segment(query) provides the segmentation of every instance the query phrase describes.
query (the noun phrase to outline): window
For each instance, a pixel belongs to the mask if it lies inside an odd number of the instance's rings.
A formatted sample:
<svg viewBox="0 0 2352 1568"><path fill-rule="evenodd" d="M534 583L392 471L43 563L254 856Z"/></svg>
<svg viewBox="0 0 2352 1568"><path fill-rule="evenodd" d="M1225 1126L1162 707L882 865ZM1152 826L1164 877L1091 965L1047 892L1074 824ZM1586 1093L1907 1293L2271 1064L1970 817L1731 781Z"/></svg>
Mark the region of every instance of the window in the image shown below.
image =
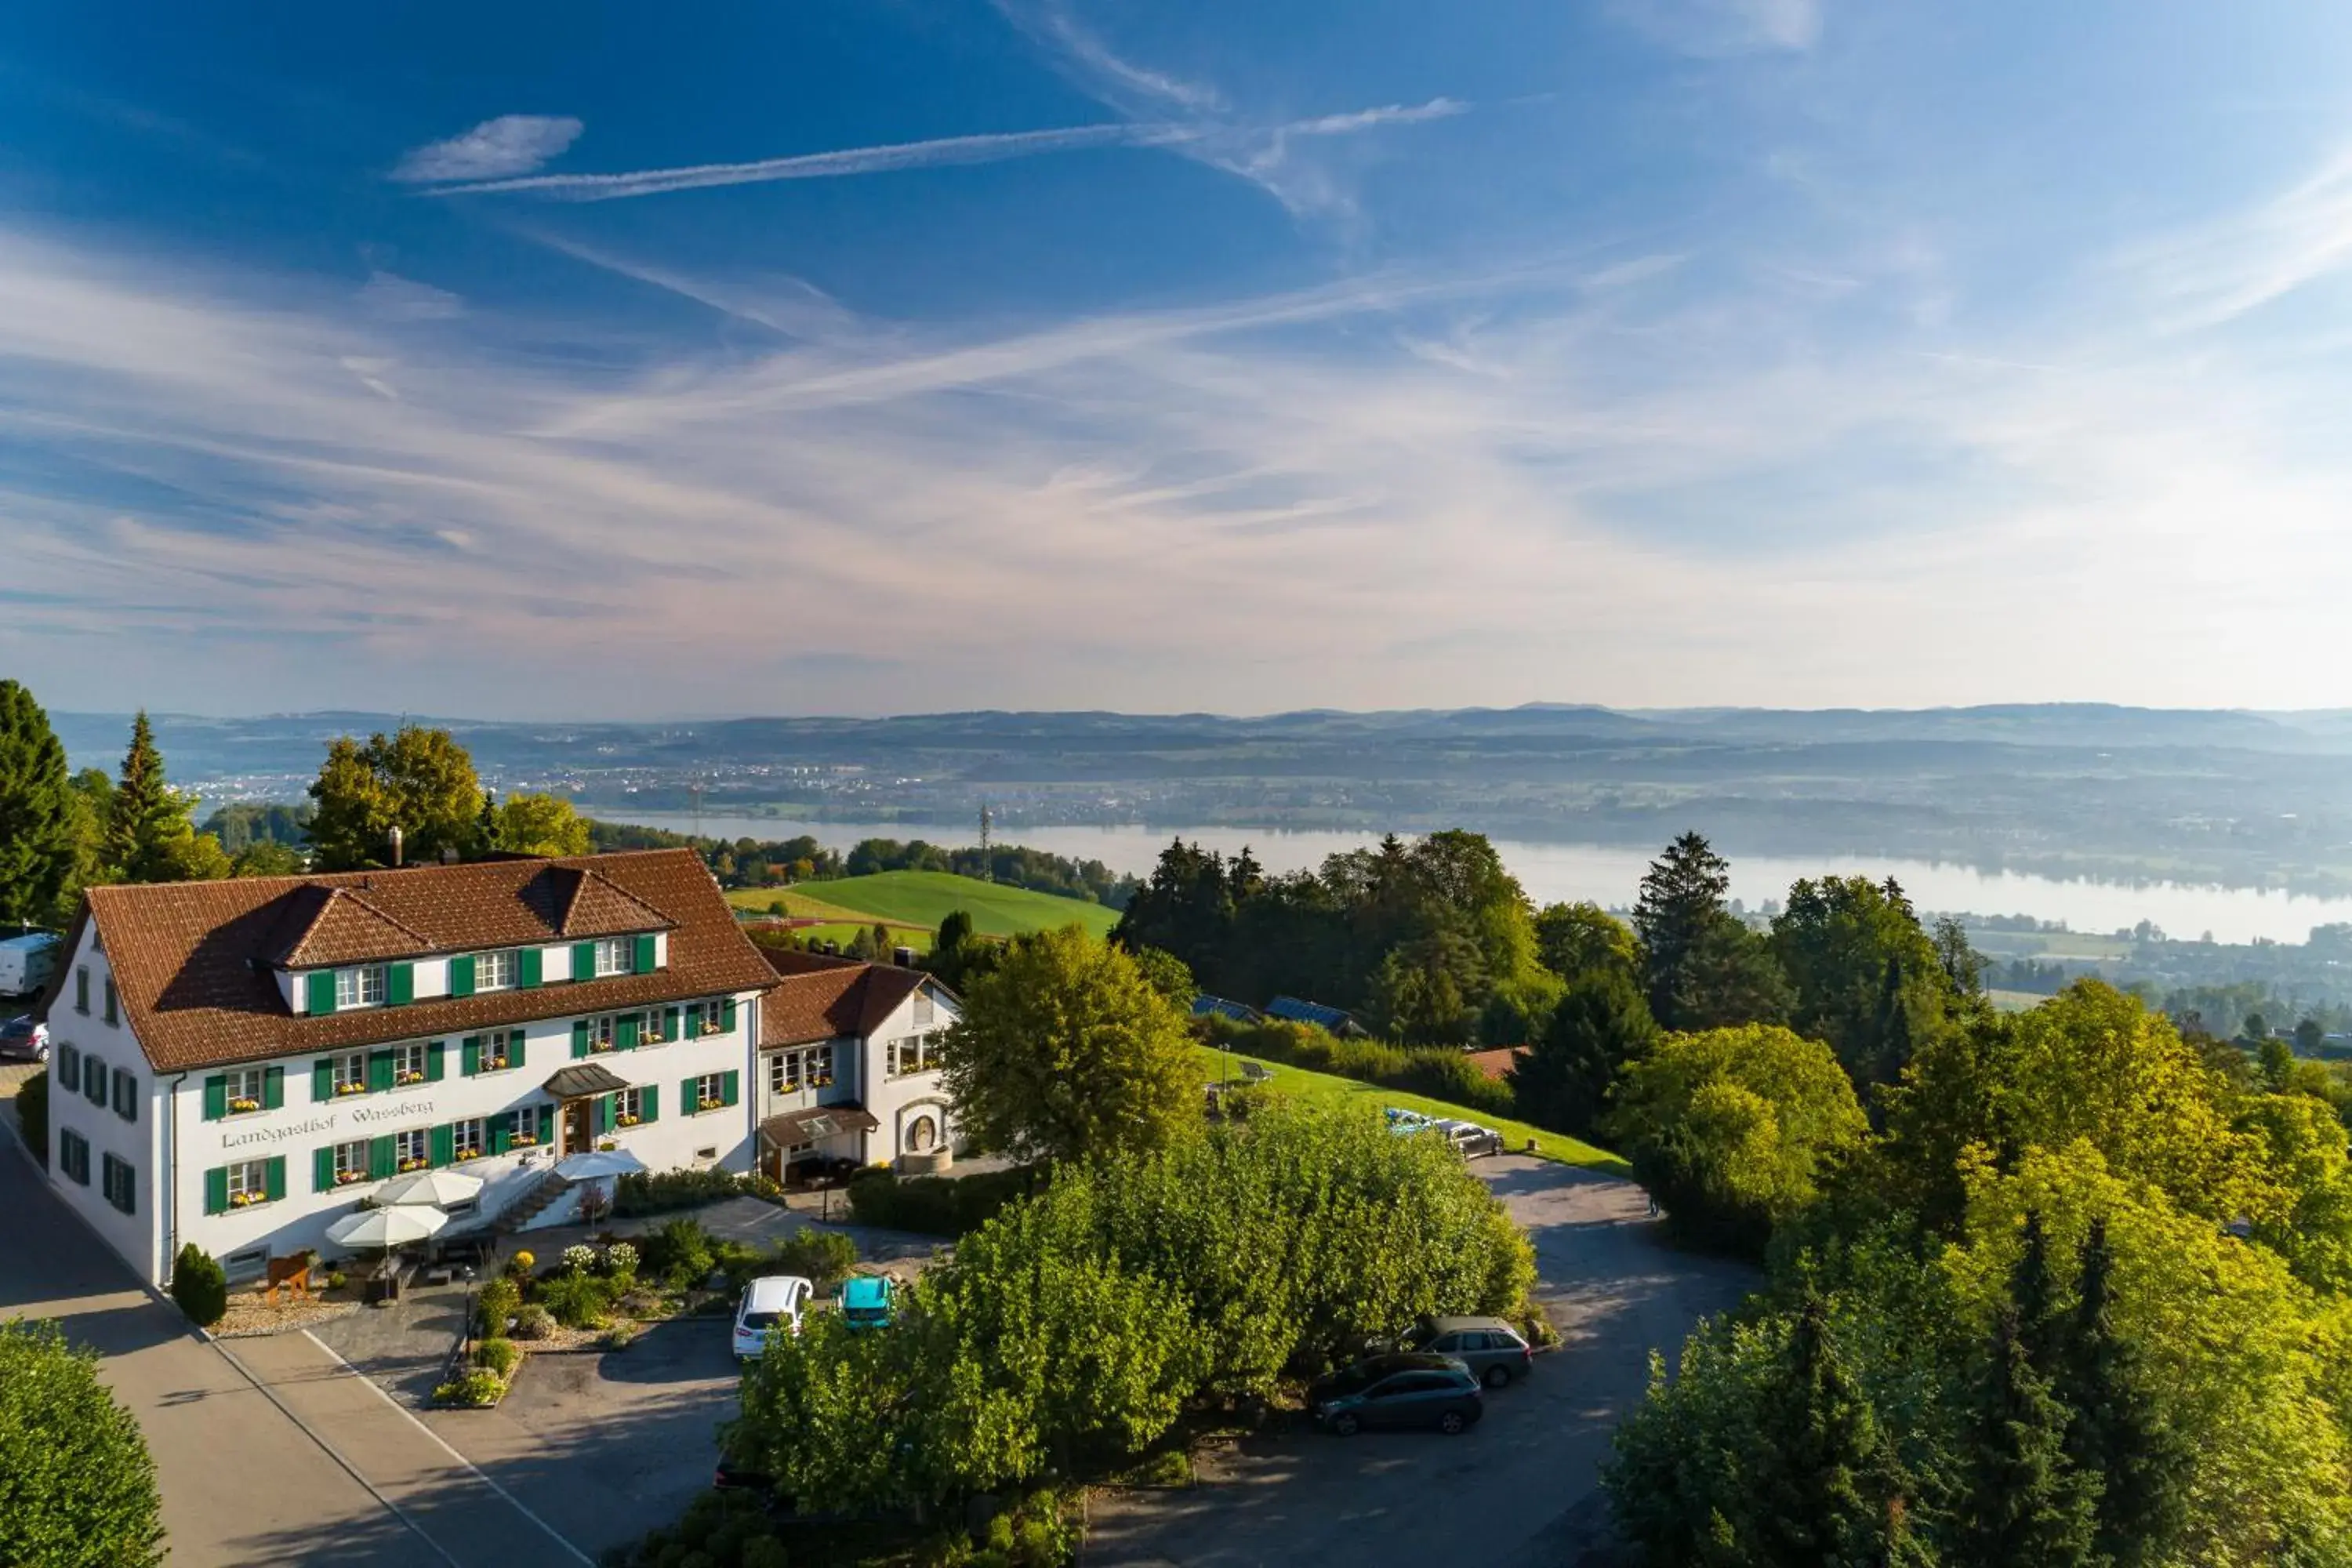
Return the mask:
<svg viewBox="0 0 2352 1568"><path fill-rule="evenodd" d="M103 1021L110 1026L119 1023L119 1005L117 987L110 975L103 981Z"/></svg>
<svg viewBox="0 0 2352 1568"><path fill-rule="evenodd" d="M478 1118L457 1121L451 1125L451 1159L459 1163L477 1159L488 1152L488 1145L485 1120Z"/></svg>
<svg viewBox="0 0 2352 1568"><path fill-rule="evenodd" d="M477 1072L490 1072L505 1070L512 1067L522 1055L523 1030L492 1030L480 1037L477 1057Z"/></svg>
<svg viewBox="0 0 2352 1568"><path fill-rule="evenodd" d="M137 1079L129 1072L118 1070L113 1074L112 1093L113 1110L121 1120L136 1121L139 1090Z"/></svg>
<svg viewBox="0 0 2352 1568"><path fill-rule="evenodd" d="M58 1087L68 1092L79 1092L82 1054L77 1046L61 1042L56 1047L55 1058Z"/></svg>
<svg viewBox="0 0 2352 1568"><path fill-rule="evenodd" d="M632 1087L616 1092L614 1097L614 1126L622 1127L638 1125L644 1119L644 1095L641 1088Z"/></svg>
<svg viewBox="0 0 2352 1568"><path fill-rule="evenodd" d="M425 1169L429 1163L429 1140L427 1129L419 1128L402 1131L394 1135L395 1170L401 1173Z"/></svg>
<svg viewBox="0 0 2352 1568"><path fill-rule="evenodd" d="M509 1148L534 1147L548 1140L551 1133L554 1107L543 1104L530 1104L519 1108L510 1113L512 1119L508 1142Z"/></svg>
<svg viewBox="0 0 2352 1568"><path fill-rule="evenodd" d="M906 1076L934 1069L939 1064L935 1037L928 1034L916 1034L893 1041L889 1056L891 1077Z"/></svg>
<svg viewBox="0 0 2352 1568"><path fill-rule="evenodd" d="M365 1051L339 1054L331 1058L331 1079L333 1092L337 1097L365 1092L367 1085L367 1060Z"/></svg>
<svg viewBox="0 0 2352 1568"><path fill-rule="evenodd" d="M693 1080L693 1091L696 1102L695 1110L701 1111L720 1109L725 1105L725 1075L721 1073L711 1073L699 1076Z"/></svg>
<svg viewBox="0 0 2352 1568"><path fill-rule="evenodd" d="M834 1054L830 1044L781 1052L771 1058L769 1073L771 1092L782 1094L832 1086L834 1079L833 1067Z"/></svg>
<svg viewBox="0 0 2352 1568"><path fill-rule="evenodd" d="M226 1111L231 1115L257 1111L263 1109L265 1076L264 1068L255 1068L232 1070L223 1075L226 1080Z"/></svg>
<svg viewBox="0 0 2352 1568"><path fill-rule="evenodd" d="M89 1015L89 973L86 965L78 967L76 976L76 1011L85 1016Z"/></svg>
<svg viewBox="0 0 2352 1568"><path fill-rule="evenodd" d="M512 950L478 954L475 968L475 987L478 993L511 989L516 984L518 953Z"/></svg>
<svg viewBox="0 0 2352 1568"><path fill-rule="evenodd" d="M603 977L631 973L634 969L630 942L626 937L597 940L593 945L593 975Z"/></svg>
<svg viewBox="0 0 2352 1568"><path fill-rule="evenodd" d="M339 1187L368 1180L370 1173L370 1149L367 1140L356 1140L333 1145L331 1171L334 1184Z"/></svg>
<svg viewBox="0 0 2352 1568"><path fill-rule="evenodd" d="M647 1009L639 1022L638 1037L640 1045L654 1045L668 1043L672 1036L667 1031L664 1010L657 1008Z"/></svg>
<svg viewBox="0 0 2352 1568"><path fill-rule="evenodd" d="M89 1145L85 1137L70 1129L63 1129L58 1135L58 1155L61 1171L70 1179L84 1186L89 1184Z"/></svg>
<svg viewBox="0 0 2352 1568"><path fill-rule="evenodd" d="M377 964L337 971L335 975L336 1005L339 1009L383 1005L387 996L387 966Z"/></svg>
<svg viewBox="0 0 2352 1568"><path fill-rule="evenodd" d="M85 1058L83 1071L83 1090L86 1097L91 1103L101 1106L107 1104L109 1086L108 1070L102 1060L95 1058Z"/></svg>
<svg viewBox="0 0 2352 1568"><path fill-rule="evenodd" d="M135 1174L131 1164L110 1153L104 1156L102 1163L102 1192L108 1202L124 1215L133 1214L136 1208Z"/></svg>
<svg viewBox="0 0 2352 1568"><path fill-rule="evenodd" d="M268 1161L253 1160L230 1163L226 1169L227 1198L230 1208L248 1207L269 1201Z"/></svg>
<svg viewBox="0 0 2352 1568"><path fill-rule="evenodd" d="M427 1046L422 1043L411 1043L394 1047L394 1080L396 1087L424 1082L426 1079Z"/></svg>
<svg viewBox="0 0 2352 1568"><path fill-rule="evenodd" d="M919 986L912 999L912 1021L918 1028L929 1028L934 1021L935 1001L928 988Z"/></svg>

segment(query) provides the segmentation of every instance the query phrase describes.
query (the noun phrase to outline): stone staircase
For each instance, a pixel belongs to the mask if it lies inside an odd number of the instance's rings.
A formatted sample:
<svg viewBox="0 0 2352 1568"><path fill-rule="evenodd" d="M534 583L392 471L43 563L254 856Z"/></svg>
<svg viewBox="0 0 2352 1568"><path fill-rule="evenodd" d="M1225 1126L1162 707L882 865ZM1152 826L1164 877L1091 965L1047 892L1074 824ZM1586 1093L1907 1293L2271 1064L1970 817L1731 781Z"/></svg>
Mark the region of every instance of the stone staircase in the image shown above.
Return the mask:
<svg viewBox="0 0 2352 1568"><path fill-rule="evenodd" d="M536 1184L501 1210L492 1226L499 1235L509 1236L525 1228L572 1191L572 1183L550 1170Z"/></svg>

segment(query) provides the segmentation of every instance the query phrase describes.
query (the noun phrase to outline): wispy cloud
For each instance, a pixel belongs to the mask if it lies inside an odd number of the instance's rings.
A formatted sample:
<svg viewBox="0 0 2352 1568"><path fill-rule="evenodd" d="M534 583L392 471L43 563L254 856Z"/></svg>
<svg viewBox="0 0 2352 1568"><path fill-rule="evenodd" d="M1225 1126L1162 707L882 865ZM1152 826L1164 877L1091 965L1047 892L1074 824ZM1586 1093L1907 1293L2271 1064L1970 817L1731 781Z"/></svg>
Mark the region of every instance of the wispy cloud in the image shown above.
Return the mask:
<svg viewBox="0 0 2352 1568"><path fill-rule="evenodd" d="M390 176L402 184L484 180L533 172L569 148L585 128L581 121L572 117L510 114L485 121L461 135L419 147L405 153Z"/></svg>
<svg viewBox="0 0 2352 1568"><path fill-rule="evenodd" d="M379 268L373 271L359 293L360 302L369 313L388 320L405 321L444 321L457 319L465 313L464 300L455 293Z"/></svg>
<svg viewBox="0 0 2352 1568"><path fill-rule="evenodd" d="M1629 26L1672 49L1700 57L1727 57L1769 51L1802 52L1815 47L1823 27L1823 0L1612 0L1613 12Z"/></svg>
<svg viewBox="0 0 2352 1568"><path fill-rule="evenodd" d="M2195 226L2125 253L2119 264L2146 280L2178 329L2217 326L2273 303L2331 276L2352 269L2352 148L2336 153L2309 176L2242 211Z"/></svg>

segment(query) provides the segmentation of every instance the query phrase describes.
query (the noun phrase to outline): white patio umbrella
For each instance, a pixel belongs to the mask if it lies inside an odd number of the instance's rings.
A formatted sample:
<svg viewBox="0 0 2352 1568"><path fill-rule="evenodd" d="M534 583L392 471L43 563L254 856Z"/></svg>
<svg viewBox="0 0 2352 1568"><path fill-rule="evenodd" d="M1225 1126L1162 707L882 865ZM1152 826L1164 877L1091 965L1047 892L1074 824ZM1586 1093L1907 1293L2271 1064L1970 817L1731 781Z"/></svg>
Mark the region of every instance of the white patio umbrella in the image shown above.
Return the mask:
<svg viewBox="0 0 2352 1568"><path fill-rule="evenodd" d="M567 1157L554 1166L554 1174L570 1181L583 1181L645 1172L648 1169L639 1158L624 1150L585 1152Z"/></svg>
<svg viewBox="0 0 2352 1568"><path fill-rule="evenodd" d="M449 1224L449 1215L434 1209L410 1205L378 1208L351 1215L328 1226L326 1238L336 1245L354 1248L389 1248L429 1238Z"/></svg>
<svg viewBox="0 0 2352 1568"><path fill-rule="evenodd" d="M448 1205L478 1198L486 1183L480 1178L454 1171L432 1170L400 1176L383 1184L374 1194L378 1204L391 1205Z"/></svg>

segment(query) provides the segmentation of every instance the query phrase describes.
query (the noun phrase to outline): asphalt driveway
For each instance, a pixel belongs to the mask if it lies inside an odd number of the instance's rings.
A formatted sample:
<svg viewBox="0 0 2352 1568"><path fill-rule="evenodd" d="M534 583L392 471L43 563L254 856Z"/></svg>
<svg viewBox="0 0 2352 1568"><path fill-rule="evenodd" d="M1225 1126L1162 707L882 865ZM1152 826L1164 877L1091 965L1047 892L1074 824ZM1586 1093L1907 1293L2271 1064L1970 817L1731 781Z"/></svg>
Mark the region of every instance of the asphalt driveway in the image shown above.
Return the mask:
<svg viewBox="0 0 2352 1568"><path fill-rule="evenodd" d="M1616 1421L1643 1394L1652 1348L1672 1352L1700 1317L1732 1307L1755 1282L1751 1270L1661 1246L1642 1190L1630 1183L1520 1156L1501 1156L1476 1164L1529 1233L1537 1252L1541 1297L1565 1338L1561 1349L1540 1357L1529 1379L1488 1397L1485 1421L1460 1438L1403 1432L1339 1439L1307 1432L1244 1442L1199 1462L1200 1484L1188 1489L1098 1494L1085 1563L1211 1568L1328 1562L1371 1568L1472 1560L1496 1568L1574 1563L1599 1517L1597 1478Z"/></svg>

